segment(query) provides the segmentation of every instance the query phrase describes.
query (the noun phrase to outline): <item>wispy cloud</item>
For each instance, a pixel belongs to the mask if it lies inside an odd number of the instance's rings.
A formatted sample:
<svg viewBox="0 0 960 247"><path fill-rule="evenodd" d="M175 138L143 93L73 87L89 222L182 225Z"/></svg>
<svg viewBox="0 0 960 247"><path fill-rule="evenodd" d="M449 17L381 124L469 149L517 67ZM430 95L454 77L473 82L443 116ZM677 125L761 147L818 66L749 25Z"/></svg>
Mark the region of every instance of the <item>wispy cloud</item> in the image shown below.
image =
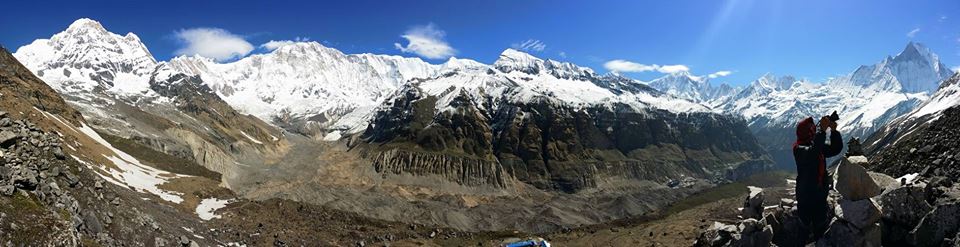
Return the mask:
<svg viewBox="0 0 960 247"><path fill-rule="evenodd" d="M709 78L715 78L727 76L733 73L731 72L733 71L727 71L723 70L725 71L717 71L706 76Z"/></svg>
<svg viewBox="0 0 960 247"><path fill-rule="evenodd" d="M662 73L676 73L684 71L689 71L688 67L684 65L660 65L654 64L650 65L638 63L620 59L605 62L603 66L607 69L611 71L618 72L639 72L656 71Z"/></svg>
<svg viewBox="0 0 960 247"><path fill-rule="evenodd" d="M260 45L259 47L267 50L272 51L281 47L299 42L306 42L310 40L309 38L296 37L295 39L291 40L271 40L265 43Z"/></svg>
<svg viewBox="0 0 960 247"><path fill-rule="evenodd" d="M181 42L183 46L175 51L175 55L198 55L214 59L218 61L223 61L243 57L250 53L255 47L240 36L231 33L226 30L217 28L194 28L192 29L185 29L175 32L174 36Z"/></svg>
<svg viewBox="0 0 960 247"><path fill-rule="evenodd" d="M527 51L532 51L541 52L546 49L546 44L539 40L532 39L528 39L528 40L521 42L512 44L511 47L515 49Z"/></svg>
<svg viewBox="0 0 960 247"><path fill-rule="evenodd" d="M946 21L949 18L945 15L941 15L938 19L938 22L942 22L941 23Z"/></svg>
<svg viewBox="0 0 960 247"><path fill-rule="evenodd" d="M399 43L394 43L395 48L406 53L412 53L425 58L434 59L439 59L448 58L454 55L457 51L453 48L444 40L445 32L439 29L432 23L425 25L412 27L404 33L401 37L407 40L408 44L404 46Z"/></svg>
<svg viewBox="0 0 960 247"><path fill-rule="evenodd" d="M567 56L566 52L562 51L561 51L557 54L562 58L567 58Z"/></svg>
<svg viewBox="0 0 960 247"><path fill-rule="evenodd" d="M914 28L914 29L910 31L905 35L909 38L914 38L919 31L920 33L921 29L919 28Z"/></svg>
<svg viewBox="0 0 960 247"><path fill-rule="evenodd" d="M960 72L960 66L956 66L951 69L955 72Z"/></svg>

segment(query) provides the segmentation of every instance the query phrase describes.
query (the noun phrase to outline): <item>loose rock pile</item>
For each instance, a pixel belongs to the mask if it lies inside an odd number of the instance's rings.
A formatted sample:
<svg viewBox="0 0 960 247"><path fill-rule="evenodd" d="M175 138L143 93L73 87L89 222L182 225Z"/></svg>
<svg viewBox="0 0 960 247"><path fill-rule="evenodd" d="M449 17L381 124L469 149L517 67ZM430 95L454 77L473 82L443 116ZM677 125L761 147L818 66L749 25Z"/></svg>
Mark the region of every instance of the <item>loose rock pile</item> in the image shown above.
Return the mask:
<svg viewBox="0 0 960 247"><path fill-rule="evenodd" d="M851 156L845 158L837 168L835 190L831 192L828 202L833 209L829 216L829 226L821 239L810 239L804 235L804 226L798 217L795 200L783 198L777 206L761 211L762 218L756 219L756 210L764 207L752 203L758 201L763 202L763 194L752 187L741 211L742 220L734 224L725 224L717 222L698 236L693 246L804 246L810 243L820 246L960 246L960 184L953 184L951 179L939 177L919 177L915 179L895 179L880 173L867 172L866 167L871 167L865 156Z"/></svg>
<svg viewBox="0 0 960 247"><path fill-rule="evenodd" d="M32 194L43 203L61 210L66 213L73 227L72 229L63 229L62 236L71 239L67 240L60 239L65 243L76 242L79 238L78 233L82 231L93 232L98 232L100 223L92 224L88 215L83 214L78 202L66 189L80 186L80 179L65 167L64 162L65 156L61 147L59 135L49 133L45 133L32 123L25 120L11 120L6 112L0 112L0 196L12 197L18 194Z"/></svg>

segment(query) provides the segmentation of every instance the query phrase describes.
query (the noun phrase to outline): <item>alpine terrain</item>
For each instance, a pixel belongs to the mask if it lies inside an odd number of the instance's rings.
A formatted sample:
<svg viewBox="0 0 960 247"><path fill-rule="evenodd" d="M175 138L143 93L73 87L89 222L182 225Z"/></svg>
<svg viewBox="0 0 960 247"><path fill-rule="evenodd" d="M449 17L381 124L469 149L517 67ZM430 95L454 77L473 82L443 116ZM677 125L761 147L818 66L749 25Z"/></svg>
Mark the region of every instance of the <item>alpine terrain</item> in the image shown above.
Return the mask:
<svg viewBox="0 0 960 247"><path fill-rule="evenodd" d="M767 74L738 90L729 90L726 84L712 85L707 77L697 77L686 74L674 74L649 82L650 86L679 97L709 104L715 112L741 116L747 121L751 131L782 168L792 171L793 159L790 149L795 137L793 130L798 121L808 116L818 118L836 111L840 114L840 129L846 137L866 138L885 124L915 109L935 92L941 82L950 77L953 73L930 49L919 43L910 42L898 55L887 57L875 64L860 66L851 73L818 83L790 76L778 76Z"/></svg>
<svg viewBox="0 0 960 247"><path fill-rule="evenodd" d="M683 65L646 65L623 60L608 73L566 61L568 55L533 39L494 50L489 61L457 58L458 51L442 41L446 33L432 24L414 28L400 36L410 44L394 44L398 54L415 53L422 58L367 53L349 54L357 48L303 38L254 46L243 39L263 34L235 35L216 27L175 31L176 41L193 44L184 35L216 40L210 48L225 49L238 44L244 51L227 57L177 51L150 42L156 33L114 33L125 25L82 18L16 47L0 47L0 246L515 246L549 241L559 246L806 246L877 246L882 245L943 246L960 244L960 180L960 131L960 76L924 45L910 41L901 53L822 82L767 73L747 84L714 83L733 72L696 75ZM818 156L820 186L827 188L825 234L805 234L796 199L798 177L793 171L797 122L808 116L818 117L837 111L846 154L836 160ZM644 82L623 73L659 72L664 76Z"/></svg>
<svg viewBox="0 0 960 247"><path fill-rule="evenodd" d="M10 87L19 93L4 93L4 111L11 112L14 126L11 152L18 153L30 130L44 136L36 151L57 147L55 166L73 171L63 182L51 179L49 168L35 168L26 156L5 166L13 169L11 193L37 207L36 215L66 209L63 226L77 231L50 241L69 238L75 243L234 243L261 244L268 239L309 243L322 236L330 244L353 240L309 231L331 231L335 234L358 234L329 226L238 238L231 233L273 231L263 225L271 220L256 215L298 204L295 215L349 213L329 219L333 222L362 219L369 224L356 239L385 242L443 233L449 238L461 232L516 230L533 233L554 231L650 213L715 184L739 179L769 168L772 162L740 117L713 112L709 105L665 94L638 81L615 74L602 75L575 64L537 58L520 50L505 49L493 65L455 58L433 65L416 58L369 54L346 54L315 42L295 42L264 53L225 63L198 56L183 56L159 62L135 34L117 35L92 19L78 19L61 32L18 48L4 63L10 74L29 82L29 87ZM48 201L45 186L55 181L60 188L77 189L71 195L83 205L103 199L118 210L70 208L71 201ZM133 227L126 220L143 223L157 232L120 235ZM9 228L15 235L0 235L2 239L24 240L19 225ZM37 182L18 182L27 174L39 174ZM124 200L153 206L126 207ZM152 223L144 218L176 220ZM411 226L396 228L389 222L399 222Z"/></svg>

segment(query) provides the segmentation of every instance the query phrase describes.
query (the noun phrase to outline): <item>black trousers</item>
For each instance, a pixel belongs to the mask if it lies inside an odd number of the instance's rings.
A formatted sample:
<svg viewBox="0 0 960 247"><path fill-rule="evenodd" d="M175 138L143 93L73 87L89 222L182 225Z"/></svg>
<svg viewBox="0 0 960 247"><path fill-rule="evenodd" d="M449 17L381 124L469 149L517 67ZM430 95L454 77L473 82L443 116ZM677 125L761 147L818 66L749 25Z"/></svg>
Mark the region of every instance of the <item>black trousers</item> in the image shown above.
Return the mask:
<svg viewBox="0 0 960 247"><path fill-rule="evenodd" d="M828 216L828 207L826 198L828 194L826 189L815 185L804 185L798 184L797 191L797 209L801 220L806 227L804 236L808 237L812 234L814 240L819 239L824 233L829 222L827 222Z"/></svg>

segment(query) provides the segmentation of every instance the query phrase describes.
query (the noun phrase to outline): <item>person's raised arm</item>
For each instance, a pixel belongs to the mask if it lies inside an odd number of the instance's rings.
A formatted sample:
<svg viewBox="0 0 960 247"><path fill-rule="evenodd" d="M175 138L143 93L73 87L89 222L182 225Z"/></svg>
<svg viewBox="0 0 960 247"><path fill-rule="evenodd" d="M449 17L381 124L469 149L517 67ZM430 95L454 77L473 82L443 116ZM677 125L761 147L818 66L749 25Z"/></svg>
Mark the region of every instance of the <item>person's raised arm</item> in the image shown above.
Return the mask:
<svg viewBox="0 0 960 247"><path fill-rule="evenodd" d="M826 145L824 148L824 157L830 157L838 155L842 150L843 146L843 142L841 134L833 127L830 131L830 145Z"/></svg>

